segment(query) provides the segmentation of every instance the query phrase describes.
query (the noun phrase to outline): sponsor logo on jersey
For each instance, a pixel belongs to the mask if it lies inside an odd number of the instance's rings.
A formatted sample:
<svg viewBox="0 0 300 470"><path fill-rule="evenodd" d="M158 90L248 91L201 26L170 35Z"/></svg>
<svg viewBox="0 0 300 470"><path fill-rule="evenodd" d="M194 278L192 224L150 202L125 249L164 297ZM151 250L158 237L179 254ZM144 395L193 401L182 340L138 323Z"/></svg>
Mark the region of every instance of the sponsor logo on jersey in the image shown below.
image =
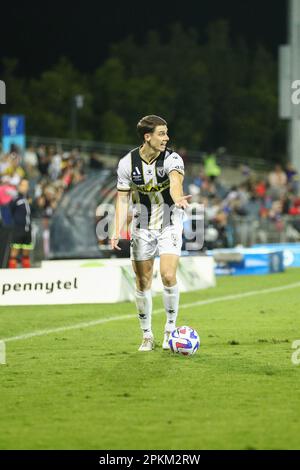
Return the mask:
<svg viewBox="0 0 300 470"><path fill-rule="evenodd" d="M138 167L136 165L134 172L133 170L133 174L134 176L141 175L141 173Z"/></svg>
<svg viewBox="0 0 300 470"><path fill-rule="evenodd" d="M177 165L173 168L180 170L182 170L183 172L184 168L182 165Z"/></svg>
<svg viewBox="0 0 300 470"><path fill-rule="evenodd" d="M150 192L160 192L169 187L170 186L170 182L171 181L167 180L161 183L153 184L153 179L151 179L147 184L141 185L135 185L137 184L133 183L133 189L137 190L139 192L146 194Z"/></svg>
<svg viewBox="0 0 300 470"><path fill-rule="evenodd" d="M142 176L140 171L138 167L136 166L132 173L132 179L137 182L142 180Z"/></svg>

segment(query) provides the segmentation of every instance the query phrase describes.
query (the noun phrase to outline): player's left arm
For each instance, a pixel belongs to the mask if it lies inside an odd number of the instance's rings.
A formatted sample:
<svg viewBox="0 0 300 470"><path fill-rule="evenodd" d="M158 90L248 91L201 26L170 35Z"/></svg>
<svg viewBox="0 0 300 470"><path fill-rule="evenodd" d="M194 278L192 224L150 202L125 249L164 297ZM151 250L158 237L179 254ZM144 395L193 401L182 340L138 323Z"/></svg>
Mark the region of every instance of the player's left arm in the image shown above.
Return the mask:
<svg viewBox="0 0 300 470"><path fill-rule="evenodd" d="M171 170L169 174L170 184L170 194L176 206L184 209L188 207L189 203L188 201L192 198L192 197L193 196L189 195L184 196L183 191L183 180L184 178L182 174L176 170Z"/></svg>

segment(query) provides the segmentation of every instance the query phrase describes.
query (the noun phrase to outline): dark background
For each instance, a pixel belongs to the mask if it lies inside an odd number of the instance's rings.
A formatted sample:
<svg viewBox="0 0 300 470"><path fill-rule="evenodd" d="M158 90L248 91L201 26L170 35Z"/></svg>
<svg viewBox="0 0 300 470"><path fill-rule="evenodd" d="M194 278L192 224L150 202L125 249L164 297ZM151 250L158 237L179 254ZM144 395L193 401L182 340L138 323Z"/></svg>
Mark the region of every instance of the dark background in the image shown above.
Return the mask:
<svg viewBox="0 0 300 470"><path fill-rule="evenodd" d="M194 27L198 32L201 40L205 41L207 24L216 19L223 18L229 21L233 42L242 36L250 48L255 48L256 44L261 43L276 56L278 45L286 42L287 30L286 26L287 4L286 0L253 0L249 1L237 0L184 0L162 1L152 0L147 2L132 0L125 1L75 2L65 2L55 0L50 2L2 2L1 9L0 46L1 50L0 57L19 58L18 74L28 77L37 76L44 70L56 63L61 56L67 56L77 69L83 72L91 72L108 57L111 43L118 42L132 34L135 39L142 44L147 30L156 30L167 40L168 25L179 21L185 28Z"/></svg>

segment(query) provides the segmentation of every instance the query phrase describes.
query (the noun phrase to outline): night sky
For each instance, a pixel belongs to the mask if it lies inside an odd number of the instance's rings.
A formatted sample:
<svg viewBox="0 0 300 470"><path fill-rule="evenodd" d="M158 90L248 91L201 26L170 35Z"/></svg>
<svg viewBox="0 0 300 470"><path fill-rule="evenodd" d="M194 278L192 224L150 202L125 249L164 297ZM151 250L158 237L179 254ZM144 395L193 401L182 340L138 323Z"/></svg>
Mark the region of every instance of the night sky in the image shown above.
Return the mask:
<svg viewBox="0 0 300 470"><path fill-rule="evenodd" d="M28 77L36 76L57 62L62 55L68 57L81 72L90 72L102 63L108 55L110 45L123 39L132 34L138 42L143 42L146 32L151 29L161 32L163 39L167 38L168 25L179 21L185 28L194 27L199 33L201 41L205 41L207 24L221 17L230 21L233 42L238 36L243 36L250 47L254 48L257 43L262 43L276 56L278 45L287 42L287 0L180 0L162 1L152 0L146 1L126 0L122 1L112 0L93 2L86 0L80 3L65 3L54 0L50 2L34 2L29 0L18 4L16 1L6 1L6 5L1 4L0 43L0 57L14 57L19 59L19 74Z"/></svg>

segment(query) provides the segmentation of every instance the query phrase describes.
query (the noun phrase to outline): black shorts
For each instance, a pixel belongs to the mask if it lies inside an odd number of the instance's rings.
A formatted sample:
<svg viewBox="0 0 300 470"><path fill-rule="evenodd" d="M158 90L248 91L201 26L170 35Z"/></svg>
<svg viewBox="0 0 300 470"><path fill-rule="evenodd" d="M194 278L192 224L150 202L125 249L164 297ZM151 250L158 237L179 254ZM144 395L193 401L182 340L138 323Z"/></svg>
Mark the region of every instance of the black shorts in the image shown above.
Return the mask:
<svg viewBox="0 0 300 470"><path fill-rule="evenodd" d="M11 245L13 248L20 249L28 249L28 250L32 249L32 245L31 228L29 231L25 231L25 227L14 227L12 236Z"/></svg>

